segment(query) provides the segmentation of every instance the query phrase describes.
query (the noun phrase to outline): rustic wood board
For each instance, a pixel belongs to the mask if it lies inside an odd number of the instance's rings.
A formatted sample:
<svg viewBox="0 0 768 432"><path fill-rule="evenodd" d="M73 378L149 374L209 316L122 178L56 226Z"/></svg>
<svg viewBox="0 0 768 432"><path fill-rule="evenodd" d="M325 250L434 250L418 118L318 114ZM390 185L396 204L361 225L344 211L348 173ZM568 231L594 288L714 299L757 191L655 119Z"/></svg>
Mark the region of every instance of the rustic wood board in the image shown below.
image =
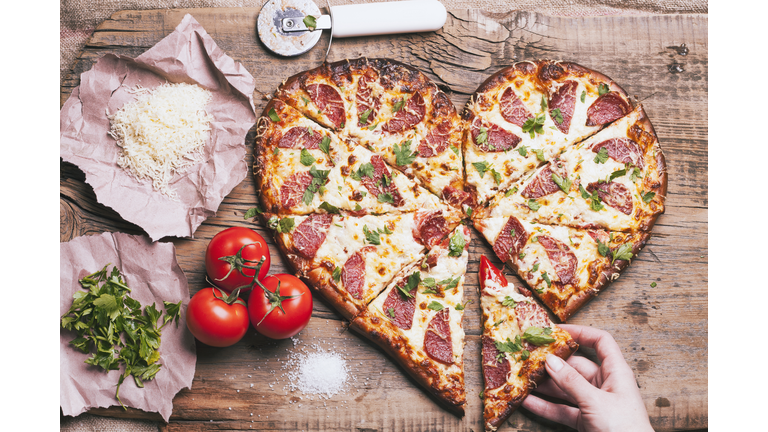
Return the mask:
<svg viewBox="0 0 768 432"><path fill-rule="evenodd" d="M460 109L476 86L494 72L521 59L553 58L574 61L607 74L644 103L666 155L669 172L669 190L666 213L659 219L649 243L619 280L571 319L571 323L601 327L615 336L635 374L655 430L687 430L707 427L708 283L707 160L708 22L706 15L558 18L523 12L489 15L477 10L450 11L445 27L436 33L335 40L328 61L364 56L393 58L418 67L441 85ZM346 323L322 301L316 301L312 321L298 337L298 348L290 341L270 341L252 332L232 348L214 349L199 344L197 369L192 388L176 395L171 422L163 427L164 431L265 429L270 430L482 430L480 347L481 328L476 275L480 256L494 254L477 233L471 248L465 297L475 302L466 311L464 325L467 335L465 357L468 409L462 420L444 411L376 347L344 328ZM328 40L326 35L310 53L288 60L269 54L255 36L256 8L121 11L99 26L60 89L62 105L79 81L79 74L89 69L100 56L108 52L137 56L172 31L186 13L192 13L225 52L257 76L256 109L260 113L269 96L284 78L320 64ZM62 161L60 173L61 241L110 230L141 235L142 229L121 219L114 211L98 203L79 168ZM314 345L345 353L352 378L344 392L326 401L287 391L281 363L291 354ZM244 212L255 204L255 188L251 175L223 201L216 217L207 220L190 239L167 239L176 245L179 262L188 277L192 295L204 286L203 254L208 241L219 231L232 225L251 226L266 235L264 228L243 219ZM501 430L550 431L567 429L519 409ZM90 411L109 416L160 419L155 414L113 408ZM273 251L273 273L286 269L282 258ZM685 43L690 52L685 57L673 48ZM672 73L669 66L677 64L685 71ZM252 147L253 128L245 141Z"/></svg>

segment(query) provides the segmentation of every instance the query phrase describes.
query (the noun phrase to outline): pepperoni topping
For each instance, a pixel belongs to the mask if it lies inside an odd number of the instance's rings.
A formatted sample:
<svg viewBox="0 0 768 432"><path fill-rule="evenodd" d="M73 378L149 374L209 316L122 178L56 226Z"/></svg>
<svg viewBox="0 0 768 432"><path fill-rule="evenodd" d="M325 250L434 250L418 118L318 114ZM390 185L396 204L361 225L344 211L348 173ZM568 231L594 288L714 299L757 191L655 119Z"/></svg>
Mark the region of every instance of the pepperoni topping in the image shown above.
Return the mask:
<svg viewBox="0 0 768 432"><path fill-rule="evenodd" d="M510 216L507 222L502 229L497 238L493 246L493 250L502 262L507 262L514 256L519 254L528 239L528 233L520 222L514 216Z"/></svg>
<svg viewBox="0 0 768 432"><path fill-rule="evenodd" d="M449 120L445 120L439 125L431 129L423 140L419 144L417 150L419 156L427 158L440 154L449 147L449 137L451 129L451 123Z"/></svg>
<svg viewBox="0 0 768 432"><path fill-rule="evenodd" d="M318 149L322 138L322 134L316 131L311 130L305 127L293 127L286 132L281 138L278 144L278 147L283 148L297 148Z"/></svg>
<svg viewBox="0 0 768 432"><path fill-rule="evenodd" d="M414 93L388 122L382 126L382 131L389 133L401 133L411 128L422 121L425 117L426 109L424 100L420 93Z"/></svg>
<svg viewBox="0 0 768 432"><path fill-rule="evenodd" d="M474 204L474 198L472 194L468 192L459 189L452 186L446 186L442 192L443 199L449 204L455 207L461 208L465 205L472 207Z"/></svg>
<svg viewBox="0 0 768 432"><path fill-rule="evenodd" d="M599 198L608 205L618 210L627 215L632 214L633 204L632 197L629 189L622 184L614 182L601 183L599 182L593 182L588 185L586 189L591 193L597 190Z"/></svg>
<svg viewBox="0 0 768 432"><path fill-rule="evenodd" d="M643 156L638 143L628 138L614 138L598 143L591 148L593 152L598 153L600 149L605 148L609 157L614 160L621 163L634 165L642 170L644 167L644 163Z"/></svg>
<svg viewBox="0 0 768 432"><path fill-rule="evenodd" d="M409 293L412 297L407 297L396 287L405 287L408 278L407 277L400 280L395 288L390 291L383 305L383 311L392 322L398 327L405 330L411 330L415 308L415 297L417 289L415 286Z"/></svg>
<svg viewBox="0 0 768 432"><path fill-rule="evenodd" d="M295 206L301 202L305 191L311 183L313 178L309 172L305 171L303 172L295 173L286 179L280 189L280 198L283 208L287 209Z"/></svg>
<svg viewBox="0 0 768 432"><path fill-rule="evenodd" d="M485 124L479 117L475 117L475 119L472 123L471 130L472 141L477 147L486 152L501 152L513 149L521 142L521 138L514 134L503 129L495 124ZM484 129L486 139L481 139L482 143L478 143L478 137Z"/></svg>
<svg viewBox="0 0 768 432"><path fill-rule="evenodd" d="M375 80L364 75L358 81L358 87L356 95L356 104L358 120L358 126L363 127L373 124L373 121L377 114L380 107L380 97L372 97L372 89L369 85L369 83ZM372 110L364 121L360 120L364 113L369 110Z"/></svg>
<svg viewBox="0 0 768 432"><path fill-rule="evenodd" d="M485 381L485 390L491 390L497 388L506 383L507 377L510 371L510 365L508 360L503 356L497 361L497 356L502 353L496 347L493 339L484 335L482 343L483 374Z"/></svg>
<svg viewBox="0 0 768 432"><path fill-rule="evenodd" d="M355 298L359 300L363 298L363 294L365 282L365 263L364 254L377 249L373 246L365 246L348 258L342 268L341 281L346 290Z"/></svg>
<svg viewBox="0 0 768 432"><path fill-rule="evenodd" d="M446 220L440 210L436 210L432 212L422 211L417 212L415 216L415 227L413 230L413 236L416 241L431 248L440 243L443 237L448 234L448 225Z"/></svg>
<svg viewBox="0 0 768 432"><path fill-rule="evenodd" d="M312 214L297 226L293 232L293 241L296 252L301 256L307 259L312 259L326 238L327 231L332 221L333 216L329 214Z"/></svg>
<svg viewBox="0 0 768 432"><path fill-rule="evenodd" d="M611 91L600 96L596 99L588 109L586 126L599 126L610 123L624 116L630 112L630 105L616 92Z"/></svg>
<svg viewBox="0 0 768 432"><path fill-rule="evenodd" d="M453 356L451 334L449 322L449 308L443 308L431 319L428 325L424 340L424 344L425 350L428 356L437 361L447 364L453 364Z"/></svg>
<svg viewBox="0 0 768 432"><path fill-rule="evenodd" d="M565 243L548 236L544 235L540 235L536 238L545 250L550 261L553 266L558 277L561 283L566 284L577 282L575 275L578 261L575 255Z"/></svg>
<svg viewBox="0 0 768 432"><path fill-rule="evenodd" d="M312 101L331 122L335 126L339 128L343 127L345 116L345 110L342 98L338 91L329 85L325 84L310 84L305 87Z"/></svg>
<svg viewBox="0 0 768 432"><path fill-rule="evenodd" d="M556 126L562 133L567 134L569 131L570 124L575 110L576 94L578 83L574 81L566 81L555 93L550 99L549 104L549 113ZM553 113L555 109L559 109L563 121L560 123L553 119L556 117Z"/></svg>
<svg viewBox="0 0 768 432"><path fill-rule="evenodd" d="M514 124L522 128L525 121L533 117L520 99L510 86L503 93L500 100L500 109L502 117L509 122Z"/></svg>
<svg viewBox="0 0 768 432"><path fill-rule="evenodd" d="M524 198L539 198L556 192L561 190L552 178L552 174L555 173L564 179L568 176L564 166L558 163L547 165L529 184L528 184L521 194Z"/></svg>
<svg viewBox="0 0 768 432"><path fill-rule="evenodd" d="M533 301L529 302L518 302L515 308L515 314L518 320L518 324L521 332L525 332L530 327L539 327L541 328L550 327L550 322L547 313L543 308Z"/></svg>
<svg viewBox="0 0 768 432"><path fill-rule="evenodd" d="M366 176L361 176L361 183L365 186L369 193L378 198L382 193L388 193L392 196L393 202L393 206L397 207L402 206L405 202L396 186L392 181L391 173L382 159L380 155L372 155L370 162L374 169L372 177Z"/></svg>
<svg viewBox="0 0 768 432"><path fill-rule="evenodd" d="M599 241L606 244L610 241L610 237L608 233L606 231L602 230L589 230L588 232L589 234L596 242Z"/></svg>

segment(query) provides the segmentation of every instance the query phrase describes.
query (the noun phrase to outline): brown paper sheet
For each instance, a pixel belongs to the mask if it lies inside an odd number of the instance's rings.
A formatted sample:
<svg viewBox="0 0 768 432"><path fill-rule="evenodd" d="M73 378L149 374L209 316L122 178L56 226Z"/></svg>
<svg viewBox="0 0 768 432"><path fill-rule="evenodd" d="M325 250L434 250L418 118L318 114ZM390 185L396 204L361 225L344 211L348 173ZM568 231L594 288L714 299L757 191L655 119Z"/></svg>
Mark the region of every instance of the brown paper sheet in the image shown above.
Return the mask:
<svg viewBox="0 0 768 432"><path fill-rule="evenodd" d="M78 279L100 270L107 264L117 267L123 275L126 283L132 290L130 296L146 307L154 302L156 308L164 313L163 301L182 302L181 315L177 326L171 321L162 329L159 363L163 365L153 380L144 382L144 389L138 388L130 377L124 381L120 388L120 397L124 405L150 412L159 412L167 423L171 414L173 397L183 388L191 388L196 366L195 340L187 328L185 319L187 306L190 300L187 279L177 262L173 243L153 242L145 236L137 236L120 233L103 233L98 235L78 237L69 242L60 244L60 316L65 314L71 306L74 293L82 289ZM60 334L60 404L64 415L75 416L91 408L119 405L115 397L116 385L123 369L106 372L100 368L83 363L91 355L82 353L68 344L77 334L61 329Z"/></svg>
<svg viewBox="0 0 768 432"><path fill-rule="evenodd" d="M86 175L86 182L92 186L99 202L114 209L126 220L143 228L153 240L167 236L190 237L203 221L214 214L224 197L247 176L245 136L256 120L253 98L255 80L245 68L224 53L191 15L186 15L174 31L136 59L108 54L98 60L92 69L82 74L80 86L75 89L60 111L61 158L79 167ZM205 109L214 119L204 153L205 162L194 165L185 173L175 175L170 186L177 191L179 198L174 200L153 189L150 181L140 181L117 165L120 149L108 132L111 127L106 113L112 114L137 96L128 91L138 84L151 90L166 82L196 84L212 92L212 100Z"/></svg>

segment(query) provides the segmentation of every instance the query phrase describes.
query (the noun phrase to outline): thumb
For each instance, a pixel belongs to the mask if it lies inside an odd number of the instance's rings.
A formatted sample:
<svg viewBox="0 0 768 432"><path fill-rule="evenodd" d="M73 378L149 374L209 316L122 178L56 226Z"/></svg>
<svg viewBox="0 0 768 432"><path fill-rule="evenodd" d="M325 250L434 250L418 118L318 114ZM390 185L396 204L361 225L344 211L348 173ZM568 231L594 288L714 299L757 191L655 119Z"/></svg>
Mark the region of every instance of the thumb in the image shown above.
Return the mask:
<svg viewBox="0 0 768 432"><path fill-rule="evenodd" d="M580 407L588 405L595 400L597 389L571 366L560 358L554 355L550 354L546 356L546 368L549 375L558 387L569 396Z"/></svg>

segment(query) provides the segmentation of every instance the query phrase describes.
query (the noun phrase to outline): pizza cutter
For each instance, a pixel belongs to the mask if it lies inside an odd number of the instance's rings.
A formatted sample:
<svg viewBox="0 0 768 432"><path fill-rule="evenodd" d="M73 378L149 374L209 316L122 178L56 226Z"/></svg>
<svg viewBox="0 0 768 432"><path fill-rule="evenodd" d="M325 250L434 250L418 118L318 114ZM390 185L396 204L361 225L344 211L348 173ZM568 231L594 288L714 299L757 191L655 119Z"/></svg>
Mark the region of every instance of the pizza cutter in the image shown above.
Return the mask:
<svg viewBox="0 0 768 432"><path fill-rule="evenodd" d="M310 50L319 40L323 30L330 30L331 40L335 37L339 38L376 35L434 31L443 27L447 16L445 7L438 0L415 0L336 6L328 6L329 15L322 15L317 5L311 0L270 0L262 7L257 20L257 32L261 41L268 49L277 54L288 57L297 56ZM308 28L307 24L315 25L314 29Z"/></svg>

